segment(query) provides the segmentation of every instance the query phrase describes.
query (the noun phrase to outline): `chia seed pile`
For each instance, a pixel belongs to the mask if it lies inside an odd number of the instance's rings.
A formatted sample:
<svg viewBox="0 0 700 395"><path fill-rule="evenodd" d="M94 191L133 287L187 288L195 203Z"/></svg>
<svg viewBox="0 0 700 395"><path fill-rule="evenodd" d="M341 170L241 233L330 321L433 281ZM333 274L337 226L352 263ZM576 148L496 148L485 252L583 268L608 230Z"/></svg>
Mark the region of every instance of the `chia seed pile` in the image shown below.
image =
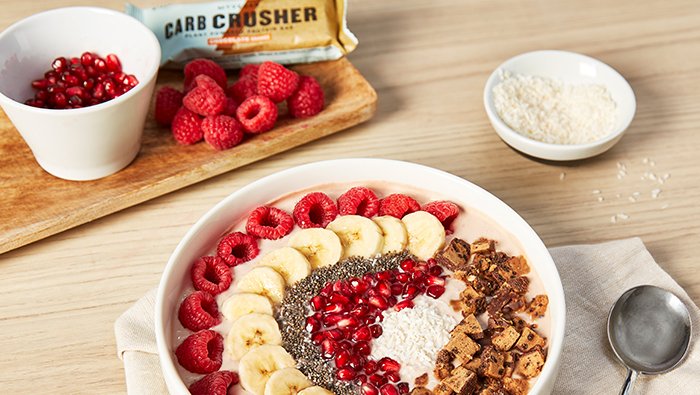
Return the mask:
<svg viewBox="0 0 700 395"><path fill-rule="evenodd" d="M353 382L337 380L334 373L335 368L327 361L323 359L320 348L311 341L309 332L305 328L305 321L309 308L309 302L312 297L318 294L327 283L354 277L360 277L365 274L394 269L404 260L410 258L415 259L412 255L405 251L398 253L385 255L375 258L369 258L352 257L333 265L315 270L308 276L289 289L281 304L276 317L280 325L282 337L282 345L297 361L298 369L302 372L317 385L324 387L339 395L354 395L359 393L359 386Z"/></svg>

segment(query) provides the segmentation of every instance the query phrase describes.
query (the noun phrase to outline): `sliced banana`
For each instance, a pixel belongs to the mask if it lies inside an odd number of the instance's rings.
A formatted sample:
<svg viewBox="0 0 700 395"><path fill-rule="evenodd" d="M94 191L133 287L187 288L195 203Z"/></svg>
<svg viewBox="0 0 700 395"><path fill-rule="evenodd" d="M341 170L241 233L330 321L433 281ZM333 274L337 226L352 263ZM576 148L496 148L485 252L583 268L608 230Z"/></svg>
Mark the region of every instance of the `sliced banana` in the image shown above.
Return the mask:
<svg viewBox="0 0 700 395"><path fill-rule="evenodd" d="M313 386L304 389L297 394L300 395L335 395L334 393L322 387L318 386Z"/></svg>
<svg viewBox="0 0 700 395"><path fill-rule="evenodd" d="M297 250L291 247L284 247L272 251L261 258L259 265L271 267L281 275L289 286L293 285L310 274L311 270L311 265L304 255Z"/></svg>
<svg viewBox="0 0 700 395"><path fill-rule="evenodd" d="M240 317L233 323L230 331L226 339L227 348L234 360L239 360L251 349L255 347L267 344L276 345L280 345L282 341L279 325L271 315L256 313L251 313Z"/></svg>
<svg viewBox="0 0 700 395"><path fill-rule="evenodd" d="M347 258L353 256L357 256L367 258L374 256L382 251L384 243L383 233L378 225L370 219L362 216L354 215L347 215L338 217L325 228L336 233L340 239L343 249L343 258Z"/></svg>
<svg viewBox="0 0 700 395"><path fill-rule="evenodd" d="M271 374L265 386L264 395L296 395L306 388L310 388L313 384L302 372L295 368L291 367L278 370Z"/></svg>
<svg viewBox="0 0 700 395"><path fill-rule="evenodd" d="M254 268L242 277L241 277L236 286L236 292L242 292L259 294L266 297L275 304L279 304L285 296L285 288L286 284L284 278L272 268L264 266L260 266Z"/></svg>
<svg viewBox="0 0 700 395"><path fill-rule="evenodd" d="M341 258L343 254L341 242L339 238L333 231L319 228L310 228L301 230L291 235L288 245L300 251L307 259L310 263L313 269L329 266L338 262Z"/></svg>
<svg viewBox="0 0 700 395"><path fill-rule="evenodd" d="M269 378L275 371L286 368L295 366L295 362L292 356L282 347L278 345L263 345L252 349L240 360L238 368L240 383L245 390L251 392L256 395L264 395L266 384Z"/></svg>
<svg viewBox="0 0 700 395"><path fill-rule="evenodd" d="M444 245L445 239L445 231L443 226L437 218L431 214L424 211L416 211L405 216L401 219L406 228L408 235L408 251L423 261L433 257L436 252Z"/></svg>
<svg viewBox="0 0 700 395"><path fill-rule="evenodd" d="M237 294L234 294L230 297L222 304L221 311L225 318L230 321L234 321L241 316L252 313L258 313L272 315L273 313L273 307L271 301L266 297L262 295L253 293L241 293Z"/></svg>
<svg viewBox="0 0 700 395"><path fill-rule="evenodd" d="M406 247L408 243L408 235L403 222L398 218L391 216L381 216L373 218L373 220L380 228L383 234L384 240L384 245L382 251L383 254L403 251Z"/></svg>

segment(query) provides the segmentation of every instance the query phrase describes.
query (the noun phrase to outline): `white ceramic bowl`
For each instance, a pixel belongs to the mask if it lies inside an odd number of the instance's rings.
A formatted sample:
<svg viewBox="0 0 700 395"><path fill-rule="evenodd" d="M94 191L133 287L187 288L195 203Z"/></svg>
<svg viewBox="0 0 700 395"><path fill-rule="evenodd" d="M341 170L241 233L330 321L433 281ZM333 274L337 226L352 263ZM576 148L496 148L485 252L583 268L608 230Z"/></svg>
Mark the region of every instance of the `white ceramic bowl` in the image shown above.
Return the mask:
<svg viewBox="0 0 700 395"><path fill-rule="evenodd" d="M153 92L161 56L160 46L154 34L137 20L123 13L107 9L88 7L71 7L56 9L36 14L14 24L0 34L0 104L31 149L39 165L48 172L58 177L71 180L87 180L101 178L122 169L134 159L140 149L142 132ZM22 103L35 95L30 82L41 77L50 67L52 60L60 56L78 56L87 51L95 52L104 57L111 52L118 55L126 73L135 75L139 81L138 85L120 97L98 105L77 109L60 110L36 108Z"/></svg>
<svg viewBox="0 0 700 395"><path fill-rule="evenodd" d="M591 157L603 153L618 142L634 117L636 106L635 95L629 83L615 70L599 60L583 55L571 52L552 50L543 50L521 54L502 63L489 77L484 88L484 105L491 123L502 140L512 147L524 153L538 158L558 161L575 160ZM594 142L570 145L545 143L531 139L516 132L503 122L496 111L493 98L493 90L501 81L500 71L558 79L570 83L587 83L605 85L617 105L617 114L616 125L610 134Z"/></svg>
<svg viewBox="0 0 700 395"><path fill-rule="evenodd" d="M551 392L559 368L565 327L565 301L559 274L546 247L531 227L512 209L493 195L479 187L454 175L421 165L398 161L378 159L343 159L313 163L285 170L263 178L234 192L210 210L188 231L171 256L164 271L158 290L155 311L155 331L162 370L169 390L171 394L188 394L187 388L178 374L172 335L173 320L177 319L177 310L183 283L188 278L191 263L211 249L236 220L245 217L251 209L288 193L320 184L333 183L345 183L378 180L415 186L420 189L434 191L470 206L475 207L509 231L522 246L533 270L540 278L550 301L548 314L551 320L547 361L530 394L547 394Z"/></svg>

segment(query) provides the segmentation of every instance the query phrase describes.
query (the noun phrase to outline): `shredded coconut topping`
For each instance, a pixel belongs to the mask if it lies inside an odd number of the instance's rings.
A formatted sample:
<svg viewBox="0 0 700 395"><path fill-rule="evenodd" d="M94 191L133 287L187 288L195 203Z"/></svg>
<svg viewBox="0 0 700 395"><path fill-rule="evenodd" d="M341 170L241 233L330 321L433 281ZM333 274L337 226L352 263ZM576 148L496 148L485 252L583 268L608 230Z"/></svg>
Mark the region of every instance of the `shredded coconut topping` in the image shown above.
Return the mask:
<svg viewBox="0 0 700 395"><path fill-rule="evenodd" d="M599 140L612 132L616 121L616 104L605 86L601 85L582 83L578 84L568 83L553 79L527 75L512 74L506 71L501 71L501 82L493 90L495 107L499 116L506 124L519 133L531 139L554 144L581 144Z"/></svg>
<svg viewBox="0 0 700 395"><path fill-rule="evenodd" d="M450 332L459 322L456 317L441 312L443 302L421 295L414 299L415 306L411 308L406 308L400 311L389 310L384 313L383 325L383 335L373 341L371 356L376 360L385 357L389 357L400 363L402 380L407 381L412 384L416 377L424 373L432 372L438 352L450 340Z"/></svg>

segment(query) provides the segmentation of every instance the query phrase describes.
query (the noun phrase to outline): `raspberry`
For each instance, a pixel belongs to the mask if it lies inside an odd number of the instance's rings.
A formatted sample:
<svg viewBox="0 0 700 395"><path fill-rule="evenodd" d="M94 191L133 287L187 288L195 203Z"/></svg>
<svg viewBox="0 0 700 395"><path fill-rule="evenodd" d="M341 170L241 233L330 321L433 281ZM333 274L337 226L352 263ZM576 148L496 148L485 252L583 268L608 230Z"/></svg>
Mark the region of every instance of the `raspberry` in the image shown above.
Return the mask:
<svg viewBox="0 0 700 395"><path fill-rule="evenodd" d="M216 150L224 150L229 149L237 145L243 140L244 134L244 127L235 119L226 115L218 115L205 118L202 122L202 128L204 135L204 140Z"/></svg>
<svg viewBox="0 0 700 395"><path fill-rule="evenodd" d="M226 262L227 265L234 266L244 263L256 257L259 252L257 241L254 237L240 232L233 232L224 237L219 243L217 249L217 255Z"/></svg>
<svg viewBox="0 0 700 395"><path fill-rule="evenodd" d="M400 219L407 214L420 210L420 205L416 200L406 195L400 194L391 194L382 199L379 206L379 216L389 215Z"/></svg>
<svg viewBox="0 0 700 395"><path fill-rule="evenodd" d="M239 382L239 377L237 373L229 371L217 371L207 375L190 385L189 390L192 395L227 395L229 388Z"/></svg>
<svg viewBox="0 0 700 395"><path fill-rule="evenodd" d="M296 89L299 82L299 75L295 72L290 70L279 64L274 62L266 61L260 65L258 72L257 90L259 94L270 98L273 102L278 103L283 101L292 95Z"/></svg>
<svg viewBox="0 0 700 395"><path fill-rule="evenodd" d="M212 79L205 75L200 75L195 78L196 86L186 94L183 100L183 105L190 110L200 115L206 116L219 114L224 110L226 97L223 89Z"/></svg>
<svg viewBox="0 0 700 395"><path fill-rule="evenodd" d="M353 187L338 198L339 215L360 215L369 218L377 214L379 210L379 200L376 195L371 189L364 187Z"/></svg>
<svg viewBox="0 0 700 395"><path fill-rule="evenodd" d="M301 76L297 90L287 99L287 106L292 117L299 118L309 117L318 114L324 107L324 93L319 83L313 77L305 76Z"/></svg>
<svg viewBox="0 0 700 395"><path fill-rule="evenodd" d="M459 207L455 204L449 201L433 201L423 206L422 210L427 212L435 216L443 225L447 230L459 214Z"/></svg>
<svg viewBox="0 0 700 395"><path fill-rule="evenodd" d="M286 212L275 207L261 206L252 211L247 221L246 228L247 233L260 238L274 240L281 238L290 233L294 225L292 217Z"/></svg>
<svg viewBox="0 0 700 395"><path fill-rule="evenodd" d="M232 281L232 273L228 266L217 256L203 256L194 263L191 270L191 277L195 289L206 292L212 295L216 295L227 290L230 286Z"/></svg>
<svg viewBox="0 0 700 395"><path fill-rule="evenodd" d="M317 227L325 228L329 223L335 219L338 214L338 210L334 201L327 195L321 192L313 192L303 197L294 207L293 214L295 221L300 228L312 228Z"/></svg>
<svg viewBox="0 0 700 395"><path fill-rule="evenodd" d="M186 64L184 68L184 84L185 92L188 92L195 87L195 78L200 75L206 75L213 79L222 89L226 89L227 83L227 78L226 73L223 68L213 61L208 59L198 58L200 59L195 59Z"/></svg>
<svg viewBox="0 0 700 395"><path fill-rule="evenodd" d="M178 144L189 145L199 142L203 137L203 133L201 127L202 120L200 116L184 107L181 107L175 115L172 122L171 129L173 135Z"/></svg>
<svg viewBox="0 0 700 395"><path fill-rule="evenodd" d="M257 78L250 76L242 77L227 89L227 95L235 99L238 103L242 103L244 101L249 97L257 95Z"/></svg>
<svg viewBox="0 0 700 395"><path fill-rule="evenodd" d="M183 93L173 88L165 86L159 90L156 97L154 115L156 122L164 126L170 126L174 117L174 116L182 105Z"/></svg>
<svg viewBox="0 0 700 395"><path fill-rule="evenodd" d="M237 117L245 129L250 133L257 134L270 130L274 125L278 115L278 111L276 105L267 97L257 95L250 97L240 104L237 110Z"/></svg>
<svg viewBox="0 0 700 395"><path fill-rule="evenodd" d="M236 115L236 111L238 107L238 103L232 98L226 96L224 108L222 112L223 115L227 115L233 117L237 116Z"/></svg>
<svg viewBox="0 0 700 395"><path fill-rule="evenodd" d="M239 78L243 78L249 76L253 78L257 81L260 64L249 64L247 65L246 65L241 69L239 74Z"/></svg>
<svg viewBox="0 0 700 395"><path fill-rule="evenodd" d="M178 313L178 317L183 326L188 329L195 331L207 329L219 324L221 321L217 304L213 296L207 292L199 291L195 291L184 299L180 306Z"/></svg>
<svg viewBox="0 0 700 395"><path fill-rule="evenodd" d="M181 366L191 372L204 374L211 373L220 369L222 362L222 355L224 347L224 340L222 335L212 330L202 330L187 337L180 346L178 346L175 352L177 359Z"/></svg>

